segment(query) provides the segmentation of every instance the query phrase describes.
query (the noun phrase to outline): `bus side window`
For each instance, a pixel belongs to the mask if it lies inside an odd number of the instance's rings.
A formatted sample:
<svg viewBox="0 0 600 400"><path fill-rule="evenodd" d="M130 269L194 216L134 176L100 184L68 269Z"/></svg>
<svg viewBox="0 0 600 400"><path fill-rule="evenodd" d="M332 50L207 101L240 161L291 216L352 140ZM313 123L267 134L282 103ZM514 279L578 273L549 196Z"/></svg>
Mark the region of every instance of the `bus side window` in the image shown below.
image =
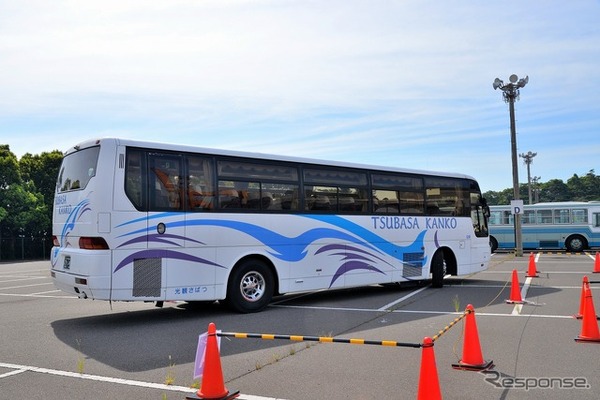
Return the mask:
<svg viewBox="0 0 600 400"><path fill-rule="evenodd" d="M148 153L147 158L148 170L149 210L179 210L183 209L183 201L184 189L181 177L182 163L182 156L174 154L160 153Z"/></svg>
<svg viewBox="0 0 600 400"><path fill-rule="evenodd" d="M552 224L553 221L552 210L538 210L538 221L542 224Z"/></svg>
<svg viewBox="0 0 600 400"><path fill-rule="evenodd" d="M502 224L508 225L512 225L513 223L513 216L511 212L512 211L503 211L503 215Z"/></svg>
<svg viewBox="0 0 600 400"><path fill-rule="evenodd" d="M141 151L131 150L127 152L127 156L125 176L126 185L125 186L125 193L135 207L139 210L145 209L142 194L143 182Z"/></svg>
<svg viewBox="0 0 600 400"><path fill-rule="evenodd" d="M214 169L211 159L197 156L189 156L187 159L187 168L188 172L187 183L187 193L189 206L192 211L209 211L214 209L215 192L214 187Z"/></svg>
<svg viewBox="0 0 600 400"><path fill-rule="evenodd" d="M501 225L504 223L503 220L503 212L501 211L492 211L490 212L489 223L491 225Z"/></svg>
<svg viewBox="0 0 600 400"><path fill-rule="evenodd" d="M599 226L600 228L600 213L593 213L592 217L593 219L594 227L598 228Z"/></svg>
<svg viewBox="0 0 600 400"><path fill-rule="evenodd" d="M523 224L534 224L535 222L535 210L524 210L522 220Z"/></svg>
<svg viewBox="0 0 600 400"><path fill-rule="evenodd" d="M575 224L585 224L587 223L588 211L587 209L573 209L572 212L572 222Z"/></svg>

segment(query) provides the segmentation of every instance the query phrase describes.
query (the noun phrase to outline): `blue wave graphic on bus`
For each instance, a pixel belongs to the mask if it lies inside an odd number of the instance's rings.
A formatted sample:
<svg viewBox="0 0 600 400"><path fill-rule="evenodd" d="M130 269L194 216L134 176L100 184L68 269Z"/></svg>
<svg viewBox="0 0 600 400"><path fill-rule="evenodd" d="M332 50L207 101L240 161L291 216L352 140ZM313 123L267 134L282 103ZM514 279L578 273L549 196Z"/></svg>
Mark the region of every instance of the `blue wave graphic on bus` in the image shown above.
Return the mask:
<svg viewBox="0 0 600 400"><path fill-rule="evenodd" d="M67 238L69 234L74 228L76 223L82 216L86 211L91 211L91 207L89 207L90 201L89 199L84 199L74 207L72 211L69 214L63 227L61 234L61 247L63 247L62 241Z"/></svg>
<svg viewBox="0 0 600 400"><path fill-rule="evenodd" d="M84 199L77 204L71 211L68 216L63 226L59 240L60 240L59 247L54 247L52 254L53 261L51 261L52 266L55 266L56 258L61 248L67 247L71 246L68 240L70 234L75 227L76 222L80 220L80 219L87 211L91 211L90 203L90 199Z"/></svg>
<svg viewBox="0 0 600 400"><path fill-rule="evenodd" d="M181 245L173 241L167 239L174 239L194 242L195 243L204 245L205 243L200 241L189 238L184 236L169 234L156 234L140 236L134 238L128 241L121 244L116 248L119 248L133 244L138 243L152 242L164 244L169 244L175 246L181 247Z"/></svg>
<svg viewBox="0 0 600 400"><path fill-rule="evenodd" d="M350 232L360 237L369 243L370 247L375 247L381 252L399 260L402 262L404 253L411 253L422 252L424 245L424 237L428 230L423 230L418 234L413 243L407 246L399 246L384 239L380 236L361 226L344 218L334 215L303 215L304 217L317 220L323 222L336 226ZM420 265L423 265L426 261L425 257Z"/></svg>
<svg viewBox="0 0 600 400"><path fill-rule="evenodd" d="M328 287L331 288L335 281L346 273L355 270L367 270L377 272L384 275L386 273L371 265L375 263L372 258L374 258L389 265L393 265L383 259L361 249L351 246L336 244L323 246L314 253L317 254L330 251L336 251L330 254L332 256L340 256L342 261L345 261L336 271Z"/></svg>
<svg viewBox="0 0 600 400"><path fill-rule="evenodd" d="M336 239L349 243L344 245L329 244L318 249L315 254L332 251L336 251L330 256L342 256L342 264L333 276L330 286L340 277L349 271L360 270L367 270L384 274L386 273L374 266L381 262L396 267L376 254L384 254L398 260L403 265L404 253L418 253L423 251L424 239L427 230L421 231L416 237L413 243L407 246L398 246L384 239L380 236L361 226L341 217L329 215L302 215L302 217L314 219L332 225L336 228L313 228L294 237L288 237L258 225L239 221L210 219L182 220L166 223L167 228L172 228L186 226L213 226L227 228L242 232L254 238L271 249L268 253L281 260L289 262L296 262L306 258L308 246L318 240L327 239ZM150 241L179 245L169 239L189 240L198 243L203 243L187 237L174 235L167 236L152 234L134 238L120 245L120 247L139 242ZM149 232L154 228L146 227L121 235L120 237ZM122 261L115 270L116 271L131 262L133 256L129 256L128 262ZM172 252L173 256L180 259L185 259L182 253ZM422 267L427 260L424 256L419 262ZM354 244L369 250L363 250L348 244ZM171 212L168 216L178 216ZM119 226L129 225L129 221ZM208 260L197 259L203 263ZM136 253L137 257L144 252ZM415 261L410 262L414 267ZM139 218L137 222L143 221Z"/></svg>
<svg viewBox="0 0 600 400"><path fill-rule="evenodd" d="M226 267L208 260L172 250L160 249L154 249L150 250L143 250L130 255L123 259L116 267L114 271L115 273L122 268L131 263L136 259L153 258L166 258L175 259L200 263L222 268L226 268Z"/></svg>
<svg viewBox="0 0 600 400"><path fill-rule="evenodd" d="M295 237L288 237L257 225L238 221L210 220L192 220L184 223L188 226L199 226L206 225L224 227L234 229L249 235L272 249L269 253L275 257L285 261L294 262L302 260L306 255L308 245L320 239L338 239L368 247L374 250L377 249L368 243L349 234L335 229L325 228L315 228L307 231ZM185 222L169 224L167 226L179 226Z"/></svg>

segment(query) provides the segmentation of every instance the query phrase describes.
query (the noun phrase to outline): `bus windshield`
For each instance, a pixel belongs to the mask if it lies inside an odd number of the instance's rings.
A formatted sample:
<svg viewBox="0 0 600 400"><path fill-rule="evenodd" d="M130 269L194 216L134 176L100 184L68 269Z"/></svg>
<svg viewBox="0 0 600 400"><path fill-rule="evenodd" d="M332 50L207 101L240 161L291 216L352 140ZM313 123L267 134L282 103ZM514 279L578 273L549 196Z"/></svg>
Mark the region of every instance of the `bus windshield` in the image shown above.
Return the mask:
<svg viewBox="0 0 600 400"><path fill-rule="evenodd" d="M100 147L96 146L75 152L64 157L58 177L57 182L57 193L69 192L69 191L85 189L89 181L96 173L96 169Z"/></svg>

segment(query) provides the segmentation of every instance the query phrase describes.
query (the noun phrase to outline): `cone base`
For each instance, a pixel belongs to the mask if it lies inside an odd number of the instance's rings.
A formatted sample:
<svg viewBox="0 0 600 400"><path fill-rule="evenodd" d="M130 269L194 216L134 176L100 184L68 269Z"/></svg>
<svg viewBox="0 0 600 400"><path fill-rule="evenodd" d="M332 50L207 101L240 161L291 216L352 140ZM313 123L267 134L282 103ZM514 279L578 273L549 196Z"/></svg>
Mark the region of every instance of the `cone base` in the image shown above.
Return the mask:
<svg viewBox="0 0 600 400"><path fill-rule="evenodd" d="M240 393L239 391L234 391L236 392L229 392L225 395L222 397L199 397L201 396L199 392L196 393L185 397L186 400L230 400L239 397Z"/></svg>
<svg viewBox="0 0 600 400"><path fill-rule="evenodd" d="M537 274L527 274L526 277L533 277L531 278L535 277L539 277L540 275L536 273Z"/></svg>
<svg viewBox="0 0 600 400"><path fill-rule="evenodd" d="M452 368L460 370L475 371L482 371L487 370L493 367L494 366L493 361L494 360L485 361L481 364L475 364L477 365L464 363L461 361L457 362L459 363L452 364Z"/></svg>
<svg viewBox="0 0 600 400"><path fill-rule="evenodd" d="M510 304L525 304L525 302L521 300L520 301L518 300L505 300L505 303Z"/></svg>
<svg viewBox="0 0 600 400"><path fill-rule="evenodd" d="M578 314L579 315L573 315L573 318L580 320L583 319L583 316ZM600 320L600 316L596 316L596 320Z"/></svg>
<svg viewBox="0 0 600 400"><path fill-rule="evenodd" d="M600 344L600 337L596 338L590 338L578 336L574 339L576 342L585 343L596 343Z"/></svg>

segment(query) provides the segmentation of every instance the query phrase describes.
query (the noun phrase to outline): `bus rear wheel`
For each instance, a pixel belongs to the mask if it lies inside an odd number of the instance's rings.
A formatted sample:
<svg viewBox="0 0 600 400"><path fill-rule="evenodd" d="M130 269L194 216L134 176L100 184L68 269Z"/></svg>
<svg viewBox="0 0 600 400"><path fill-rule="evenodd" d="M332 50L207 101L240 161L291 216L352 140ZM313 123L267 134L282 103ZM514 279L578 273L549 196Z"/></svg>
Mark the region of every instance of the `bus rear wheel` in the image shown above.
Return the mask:
<svg viewBox="0 0 600 400"><path fill-rule="evenodd" d="M267 307L272 298L274 291L274 279L271 270L264 261L256 259L249 259L244 261L233 270L228 283L227 297L226 302L233 310L243 313L250 313L260 311Z"/></svg>
<svg viewBox="0 0 600 400"><path fill-rule="evenodd" d="M446 273L446 262L444 258L444 254L442 250L438 250L434 255L431 262L431 268L430 266L432 277L432 281L431 286L434 288L443 288L443 280Z"/></svg>
<svg viewBox="0 0 600 400"><path fill-rule="evenodd" d="M568 251L575 252L579 252L585 250L587 247L587 242L585 238L579 235L575 235L570 237L566 240L566 247Z"/></svg>

